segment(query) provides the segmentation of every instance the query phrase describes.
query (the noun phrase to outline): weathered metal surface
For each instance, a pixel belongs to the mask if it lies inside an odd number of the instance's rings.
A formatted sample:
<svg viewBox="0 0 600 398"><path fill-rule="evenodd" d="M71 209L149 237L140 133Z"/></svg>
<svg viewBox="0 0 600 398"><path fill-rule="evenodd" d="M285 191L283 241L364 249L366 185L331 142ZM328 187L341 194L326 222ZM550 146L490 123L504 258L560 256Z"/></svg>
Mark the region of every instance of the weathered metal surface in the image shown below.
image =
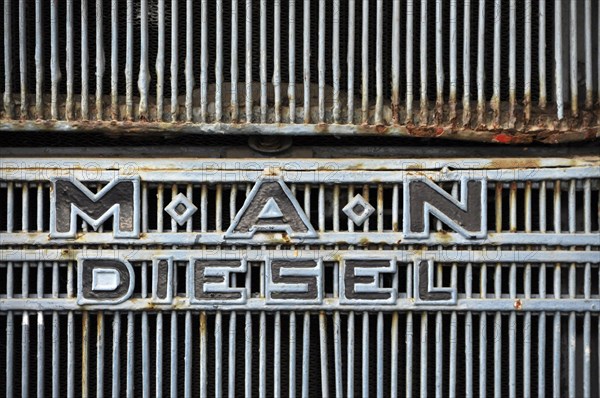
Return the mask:
<svg viewBox="0 0 600 398"><path fill-rule="evenodd" d="M356 291L346 285L375 283L380 272L396 274L398 262L430 261L454 263L541 263L550 262L597 263L596 251L568 251L561 248L599 245L592 216L597 212L600 169L597 157L550 158L432 159L235 160L169 159L151 161L140 159L72 158L68 160L7 157L0 164L0 187L6 198L7 213L1 262L59 262L80 260L79 271L84 268L88 249L98 258L113 258L130 272L128 280L134 281L131 264L138 268L140 261L174 267L175 262L187 261L196 272L189 272L187 286L202 290L205 283L225 284L236 273L250 273L248 262L264 261L271 269L264 274L276 285L283 280L300 281L313 275L310 268L296 275L285 270L292 266L271 259L339 262L337 287L341 293L339 304L326 299L317 303L329 309L353 302ZM427 297L439 297L430 276L419 262L415 275L428 283L424 286L415 278L415 288L405 293L419 293L418 305L428 301ZM30 231L29 197L37 190L36 231ZM264 245L294 245L294 250L265 256ZM208 275L199 259L227 260ZM166 246L158 250L108 249L107 244L134 246ZM514 245L538 247L548 245L559 247L552 251L513 250ZM20 228L15 228L15 199L21 189ZM450 247L441 251L411 251L411 245ZM547 198L552 198L552 231L547 231ZM403 246L410 250L370 250L372 245ZM161 294L154 290L151 297L166 300L173 288L164 287ZM163 274L154 268L152 275L163 275L161 280L170 286L173 270ZM367 272L359 263L366 260L372 266L388 261L390 268L379 265ZM79 275L78 280L95 284L90 272ZM78 303L91 300L80 285ZM310 211L312 192L317 194L316 214ZM165 211L171 219L171 232L164 231ZM410 305L398 303L393 295L378 304ZM358 247L363 254L353 257L344 249ZM228 252L223 246L243 245L246 249ZM192 305L202 305L202 295L193 294ZM529 308L530 302L519 296L519 308ZM206 252L192 249L199 244L214 247ZM229 196L229 221L222 215ZM340 217L348 217L347 228L340 228ZM524 221L518 221L517 209L524 208ZM165 198L165 186L171 186L171 201ZM244 203L234 200L245 188ZM247 303L266 304L249 296ZM18 247L35 244L36 251ZM471 297L457 295L459 304ZM13 298L6 296L6 305L13 306ZM540 201L532 204L533 189ZM501 203L508 197L508 213ZM49 214L42 212L49 200ZM217 257L205 257L216 249ZM362 187L362 194L354 194L357 187ZM149 214L150 207L156 209L156 215ZM578 212L576 201L584 204ZM465 246L482 248L467 251ZM342 295L349 290L348 302ZM533 213L539 218L533 226ZM170 251L165 247L181 247Z"/></svg>
<svg viewBox="0 0 600 398"><path fill-rule="evenodd" d="M0 393L75 396L91 394L237 396L321 395L464 396L599 395L600 385L592 376L600 364L599 225L600 163L597 156L513 157L386 158L366 159L248 158L213 159L215 150L195 149L194 157L159 157L156 147L145 156L96 154L49 158L11 155L0 158L0 203L7 209L0 221L0 329L7 331L0 352L7 371ZM451 1L448 15L443 1L364 1L332 2L242 0L186 2L181 16L178 1L110 2L81 2L81 9L68 0L63 20L60 2L18 2L19 24L15 24L16 1L4 1L3 103L0 120L2 133L42 130L142 134L366 135L441 138L502 143L562 143L599 138L596 58L591 0L577 4L539 1L533 14L531 2ZM103 86L105 58L110 55L110 92ZM118 37L120 12L126 10L124 37ZM525 11L524 48L517 22ZM517 87L522 58L525 88ZM486 77L493 83L492 98L487 94ZM493 46L486 46L484 33L493 36ZM229 64L223 46L232 44ZM546 46L553 65L546 68ZM510 67L502 69L499 61L505 57ZM531 46L540 48L531 61ZM122 190L121 180L134 185ZM496 15L491 25L485 13ZM436 60L433 70L423 64ZM462 43L463 65L458 65Z"/></svg>
<svg viewBox="0 0 600 398"><path fill-rule="evenodd" d="M179 13L178 0L121 4L112 1L109 11L100 1L91 6L84 0L78 8L70 1L65 2L66 20L58 15L64 7L54 1L47 10L38 2L28 8L19 2L19 24L10 22L17 6L5 1L3 37L6 49L19 43L18 63L13 51L5 51L3 72L4 90L0 126L7 130L30 128L87 130L83 121L95 121L92 127L110 130L164 130L214 133L333 134L383 134L506 143L541 142L558 143L596 139L598 135L598 94L594 88L595 43L590 24L594 10L588 0L582 6L537 3L538 15L532 15L531 1L520 7L517 2L481 1L475 6L466 1L460 14L461 3L451 2L447 16L443 1L435 2L433 14L428 12L428 1L406 3L406 13L401 12L401 1L389 6L382 1L341 2L296 5L294 1L254 4L251 0L215 3L185 1L185 18ZM554 83L550 93L547 89L547 46L551 46L554 60L550 78ZM50 62L42 60L46 29L42 21L50 18L49 43ZM531 43L539 45L537 80L532 77ZM428 89L428 58L435 58L435 90ZM27 42L25 24L32 19L30 13L35 13L35 39ZM106 56L110 58L110 92L103 88ZM35 46L35 68L29 68L26 59L28 46ZM475 84L471 83L470 53L477 52ZM358 49L353 39L341 44L340 29L346 29L350 38L361 37ZM126 12L125 37L119 37L119 12ZM35 70L35 91L27 87L28 69ZM508 30L508 54L501 53L503 31ZM517 87L519 62L523 62L523 91ZM287 43L288 66L282 64L281 42ZM523 29L516 25L524 17L524 48L516 37ZM246 74L241 83L238 58L243 56ZM406 25L406 44L400 44L400 27ZM418 41L413 28L415 11L419 17ZM214 19L216 35L208 35L208 26ZM342 75L340 61L345 56L348 70ZM463 64L458 66L458 46L462 46ZM45 91L44 75L50 75L49 91ZM391 40L385 41L383 35L391 25ZM241 18L245 18L245 35L240 35ZM505 54L509 61L505 71L500 67ZM170 53L170 70L165 69L166 53ZM62 34L66 34L66 48L59 46ZM331 35L333 49L329 56L327 39ZM546 14L553 8L553 22L548 23ZM170 80L170 96L164 91L165 81ZM433 41L435 45L434 57L427 57ZM301 72L302 82L297 90L296 74ZM76 23L81 26L81 37L75 37ZM117 84L123 73L125 81L124 90ZM477 46L471 46L469 39L477 34ZM178 75L185 73L184 93ZM194 33L193 25L200 21L199 35ZM258 73L253 70L253 58L257 58ZM95 92L91 98L89 85L95 83ZM489 13L494 15L492 28L485 25L490 23ZM414 81L413 70L419 69L419 78ZM531 93L534 81L540 93ZM165 40L166 31L170 31L171 42ZM223 54L226 46L231 47L231 54ZM532 103L532 94L538 97L537 104ZM301 33L302 47L295 37ZM88 54L93 43L96 54ZM195 54L199 54L199 66L194 61ZM274 18L272 32L268 17ZM66 70L66 80L62 79L61 70ZM419 54L412 54L416 42ZM133 81L138 73L137 91ZM449 52L449 65L443 65Z"/></svg>
<svg viewBox="0 0 600 398"><path fill-rule="evenodd" d="M225 123L211 124L189 123L148 122L138 123L134 122L48 121L11 121L3 120L0 124L0 131L8 132L23 131L43 131L90 132L124 133L137 135L150 132L161 133L223 134L266 135L284 134L291 135L322 135L329 134L337 136L362 135L393 136L412 138L438 138L479 142L510 144L527 144L538 142L553 144L597 140L600 135L600 126L580 127L538 126L522 131L515 129L507 130L502 128L486 129L474 129L450 125L434 126L397 125L390 126L329 124L254 124L250 123L236 124Z"/></svg>

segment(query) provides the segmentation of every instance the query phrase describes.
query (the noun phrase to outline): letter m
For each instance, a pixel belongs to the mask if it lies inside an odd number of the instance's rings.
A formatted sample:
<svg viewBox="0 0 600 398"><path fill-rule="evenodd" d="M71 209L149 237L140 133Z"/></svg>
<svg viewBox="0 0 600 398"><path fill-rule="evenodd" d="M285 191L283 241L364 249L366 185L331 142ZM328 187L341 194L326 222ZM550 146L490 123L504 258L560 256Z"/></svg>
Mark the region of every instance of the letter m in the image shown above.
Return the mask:
<svg viewBox="0 0 600 398"><path fill-rule="evenodd" d="M486 179L460 179L460 198L455 198L440 187L425 177L412 177L404 181L404 203L403 230L405 237L421 239L430 237L430 214L443 222L455 231L467 238L485 238L487 234L487 219L486 210L487 206Z"/></svg>
<svg viewBox="0 0 600 398"><path fill-rule="evenodd" d="M118 238L139 238L139 220L140 216L139 201L139 177L117 177L111 181L98 192L94 193L79 181L73 178L53 178L50 196L50 238L75 238L77 231L77 218L79 217L92 226L95 231L112 216L113 220L113 237Z"/></svg>

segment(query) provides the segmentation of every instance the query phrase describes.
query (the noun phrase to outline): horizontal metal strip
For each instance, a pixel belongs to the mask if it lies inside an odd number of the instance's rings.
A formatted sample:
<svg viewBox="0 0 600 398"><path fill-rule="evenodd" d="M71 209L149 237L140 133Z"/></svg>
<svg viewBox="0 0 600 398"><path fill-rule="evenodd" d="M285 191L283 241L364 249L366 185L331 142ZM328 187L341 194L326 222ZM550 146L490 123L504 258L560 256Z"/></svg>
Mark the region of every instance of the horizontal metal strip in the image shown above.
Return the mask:
<svg viewBox="0 0 600 398"><path fill-rule="evenodd" d="M357 140L364 144L358 145L327 139L315 143L311 138L296 138L286 153L287 159L295 159L321 161L336 159L352 162L363 159L383 163L386 158L394 163L404 159L414 159L416 155L420 160L453 162L476 158L500 168L517 168L531 166L535 160L540 167L549 162L555 167L562 166L580 166L589 165L598 152L594 145L581 146L515 146L509 147L497 145L491 146L472 145L436 146L406 145L400 146L394 141L392 146L387 138L385 145L377 145L380 141L367 138ZM69 146L53 147L51 153L43 146L19 146L3 148L3 159L11 158L44 160L51 159L85 158L118 159L126 158L195 160L200 159L217 159L221 160L254 158L260 161L265 159L256 157L257 152L247 145L248 141L240 138L236 141L224 136L214 141L209 147L201 137L185 136L192 142L166 142L160 134L150 134L146 142L136 146L114 146L112 138L99 135L95 138L106 138L109 142L101 139L92 146ZM122 138L127 142L137 134L124 134ZM80 140L77 135L66 135L70 139ZM364 169L363 165L359 163L356 168Z"/></svg>
<svg viewBox="0 0 600 398"><path fill-rule="evenodd" d="M489 130L480 130L450 125L437 125L425 126L417 125L333 124L314 124L304 123L300 124L244 123L181 123L159 122L83 121L13 121L3 120L0 124L0 132L52 130L63 132L96 132L100 131L137 133L162 132L167 131L181 133L206 134L281 135L308 136L312 135L361 136L367 135L397 137L444 138L474 142L484 142L526 144L538 141L549 143L563 143L593 140L600 136L600 128L596 126L568 129L570 130L544 128L527 130L514 135L507 134L509 130L501 128Z"/></svg>
<svg viewBox="0 0 600 398"><path fill-rule="evenodd" d="M133 166L140 163L144 165L141 171L150 172L154 171L167 172L171 171L192 170L200 172L213 173L222 170L240 170L261 171L265 169L277 169L293 171L315 171L319 170L330 171L333 164L340 170L368 170L381 171L410 170L415 171L448 169L452 170L505 169L533 169L540 171L545 168L600 166L600 158L595 156L549 157L526 157L472 158L466 157L404 158L353 158L349 159L341 158L312 159L300 158L276 158L264 159L230 158L226 159L177 157L159 158L137 157L77 157L74 151L75 156L66 158L40 157L3 157L0 161L0 169L5 169L4 173L28 169L41 170L64 170L75 171L87 169L94 171L105 170L123 173L131 173Z"/></svg>
<svg viewBox="0 0 600 398"><path fill-rule="evenodd" d="M371 312L380 311L414 311L418 312L441 311L514 311L518 308L517 312L531 311L574 312L600 312L600 299L526 299L522 298L508 299L468 299L459 297L456 305L416 304L414 299L398 299L395 304L389 305L370 304L366 305L341 305L338 298L326 298L321 305L292 304L294 305L268 304L264 298L249 298L245 304L190 304L189 299L180 297L174 298L173 304L155 304L150 299L136 298L117 304L78 305L76 298L70 299L65 298L55 299L14 299L0 299L0 308L4 311L53 311L86 310L135 311L205 310L242 311L328 311L338 310L349 311L367 311Z"/></svg>
<svg viewBox="0 0 600 398"><path fill-rule="evenodd" d="M541 233L500 233L490 232L485 239L470 239L453 232L432 232L429 238L423 239L409 239L399 232L371 232L365 233L359 232L338 232L318 233L317 239L308 239L296 244L327 245L336 245L343 244L363 246L367 244L386 244L390 245L407 244L440 245L533 245L556 246L600 246L600 237L595 233L575 233L571 234ZM168 233L145 233L138 239L121 238L117 239L109 232L98 233L96 232L84 233L75 239L50 239L48 233L42 232L23 233L4 233L0 242L0 246L36 245L41 246L69 246L119 244L126 245L170 245L187 246L200 244L205 245L263 245L290 244L289 239L285 239L281 234L257 234L251 239L224 239L224 233L190 233L186 232Z"/></svg>
<svg viewBox="0 0 600 398"><path fill-rule="evenodd" d="M354 184L371 183L400 183L405 179L419 175L438 181L456 181L462 178L486 178L492 182L560 180L592 178L600 178L600 166L586 167L554 168L526 168L510 170L504 169L485 169L425 171L417 167L413 170L401 171L382 170L378 171L348 170L338 167L334 160L323 166L315 164L316 168L312 170L293 169L293 161L286 163L291 167L286 170L277 170L286 164L283 161L279 167L277 162L265 163L263 170L257 162L254 168L231 170L218 168L218 162L212 162L212 167L207 163L200 162L192 165L180 165L179 171L165 170L147 170L153 167L142 161L138 164L132 161L128 163L129 169L114 169L100 167L91 159L83 169L55 164L53 168L24 168L14 164L10 165L6 163L0 165L0 181L34 181L47 180L54 177L72 177L81 181L109 181L118 176L139 176L142 181L167 184L188 183L254 183L267 169L267 173L281 175L287 183L335 184L340 183Z"/></svg>
<svg viewBox="0 0 600 398"><path fill-rule="evenodd" d="M125 249L92 248L80 249L8 249L0 250L0 261L74 261L80 256L95 258L118 258L133 261L151 261L154 256L171 256L174 261L186 261L193 257L199 259L239 259L244 258L249 261L262 261L267 257L289 259L321 259L325 261L338 261L342 259L383 259L388 260L394 258L398 261L411 262L416 258L424 258L443 263L541 263L600 263L600 253L596 251L551 251L491 250L366 250L362 251L352 250L316 250L304 249L300 248L289 250L270 250L258 248L254 249L224 250L217 248L198 250L175 250L161 249L151 250L131 248Z"/></svg>

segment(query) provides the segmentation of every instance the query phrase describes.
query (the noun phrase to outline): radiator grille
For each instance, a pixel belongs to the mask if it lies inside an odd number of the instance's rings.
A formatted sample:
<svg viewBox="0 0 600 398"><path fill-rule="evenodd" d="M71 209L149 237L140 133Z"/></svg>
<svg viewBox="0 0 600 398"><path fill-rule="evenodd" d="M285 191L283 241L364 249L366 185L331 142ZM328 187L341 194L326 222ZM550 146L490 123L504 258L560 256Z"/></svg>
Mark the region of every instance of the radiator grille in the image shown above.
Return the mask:
<svg viewBox="0 0 600 398"><path fill-rule="evenodd" d="M8 128L117 128L174 129L198 132L314 134L318 133L412 135L503 142L529 142L533 139L554 142L590 139L598 135L598 42L596 2L496 1L342 1L338 0L302 1L231 0L199 1L99 1L31 2L4 1L4 61L0 67L4 82L3 127Z"/></svg>
<svg viewBox="0 0 600 398"><path fill-rule="evenodd" d="M313 396L405 396L430 394L439 396L598 395L600 386L593 376L599 372L600 306L599 208L600 170L596 157L575 156L570 158L410 159L239 159L45 158L5 157L0 164L0 206L6 210L0 219L0 329L7 331L0 348L7 379L0 387L5 395L72 396L88 395ZM88 223L79 219L75 238L51 238L52 182L63 176L82 182L87 189L98 193L117 177L140 177L140 238L115 238L110 219L95 231ZM403 232L403 185L415 172L426 177L457 198L464 178L486 178L488 211L486 238L465 238L448 225L431 217L431 235L413 239ZM280 175L318 233L314 240L290 241L277 234L257 234L251 239L230 240L224 235L258 180L274 174ZM286 256L322 259L323 302L316 304L269 304L266 258ZM121 303L78 304L81 257L127 258L135 280L132 296ZM193 302L190 298L190 258L247 260L247 269L233 274L230 286L244 288L249 296L244 304ZM379 274L379 286L397 291L395 302L369 304L343 301L341 276L349 258L393 261L396 270ZM423 303L419 285L412 284L418 272L414 257L432 259L434 287L456 289L455 303ZM156 303L153 271L157 257L173 259L173 302ZM164 209L182 193L199 210L180 226ZM357 193L375 210L359 227L342 210Z"/></svg>
<svg viewBox="0 0 600 398"><path fill-rule="evenodd" d="M328 393L336 395L334 339L338 339L342 365L339 369L343 397L353 390L356 396L364 396L363 347L369 347L368 391L373 397L378 392L378 379L384 396L398 395L436 394L436 347L433 336L440 335L439 346L443 360L439 376L442 395L467 395L510 396L510 354L516 358L514 389L519 392L530 390L532 395L553 395L553 340L558 318L561 340L569 336L570 321L578 331L591 329L593 361L597 358L596 316L576 315L572 320L568 314L556 318L554 313L544 316L535 314L497 317L488 313L441 315L416 313L389 315L368 314L368 330L364 325L364 313L343 313L326 319L326 334L320 334L320 316L294 312L266 315L264 321L266 380L264 390L266 397L275 395L275 364L281 364L279 386L282 396L303 392L303 377L308 376L304 389L310 397L323 395L320 368L321 353L318 342L326 337L329 376ZM214 397L217 372L214 361L221 354L222 387L224 396L234 390L234 396L259 396L260 324L260 315L251 315L251 326L245 312L214 314L141 314L75 313L68 324L68 315L58 315L55 327L52 315L43 315L43 333L38 336L38 317L34 311L27 314L30 325L22 327L22 315L0 317L3 330L7 321L14 322L14 374L20 374L23 353L21 343L23 334L29 333L30 349L25 353L31 373L38 367L37 342L42 341L45 348L42 394L37 394L38 377L31 375L26 388L30 395L67 396L69 371L63 363L68 360L69 335L78 343L72 347L73 368L71 373L74 396L82 395L81 361L84 326L87 321L88 377L86 381L90 396L98 395L99 374L104 375L99 391L106 396L112 395L114 383L113 364L117 365L118 395L125 395L129 384L133 392L130 396L150 395L170 395L173 387L176 395L200 396L201 392L200 368L202 361L201 350L205 349L207 369L205 394ZM568 355L565 343L559 351L561 362L559 380L566 388ZM252 336L250 370L244 367L249 328ZM206 344L202 345L198 335L202 318L207 325ZM577 374L575 396L583 396L584 376ZM281 325L278 363L275 354L276 322ZM233 379L229 377L230 355L234 355L237 369ZM353 365L348 363L348 340L355 344ZM427 368L427 388L420 389L422 365ZM576 345L576 357L582 358L584 343L578 335ZM22 379L16 376L12 385L16 396L21 391ZM183 358L186 347L192 355L187 373ZM231 320L235 319L235 352L232 354ZM104 346L99 355L97 347L99 323ZM52 371L53 350L58 350L59 364ZM301 363L305 358L310 364L307 375L303 376ZM214 330L221 327L220 351ZM428 326L426 344L422 343L424 323ZM309 350L303 354L304 336L308 336ZM113 352L115 336L119 336L119 351ZM162 372L156 361L157 352L162 355ZM172 368L171 355L175 351L177 371ZM500 379L500 390L495 390L494 375ZM498 356L492 342L500 340ZM290 371L290 354L297 359ZM378 360L383 370L379 379L377 368ZM174 343L171 338L173 331L180 336ZM598 391L595 383L589 380L593 392ZM366 331L369 345L362 343ZM248 387L243 381L248 377L252 382ZM384 347L382 352L377 344L380 339ZM465 354L474 356L472 360L465 360ZM348 334L348 329L353 322L355 328ZM53 376L58 380L53 391ZM53 333L57 333L60 339L54 340ZM290 337L296 342L290 348ZM389 350L397 346L397 353Z"/></svg>

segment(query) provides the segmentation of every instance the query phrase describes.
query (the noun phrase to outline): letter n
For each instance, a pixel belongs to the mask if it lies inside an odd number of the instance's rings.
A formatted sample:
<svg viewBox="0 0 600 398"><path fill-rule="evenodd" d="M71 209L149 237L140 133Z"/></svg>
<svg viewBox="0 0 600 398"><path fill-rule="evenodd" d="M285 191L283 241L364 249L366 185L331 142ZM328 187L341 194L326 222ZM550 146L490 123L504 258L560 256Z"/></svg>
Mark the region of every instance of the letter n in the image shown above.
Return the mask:
<svg viewBox="0 0 600 398"><path fill-rule="evenodd" d="M75 238L77 231L77 221L78 217L87 222L95 231L112 216L113 220L113 237L118 238L139 238L139 220L140 216L139 201L139 177L118 177L110 182L97 193L91 191L78 180L69 178L58 178L52 179L52 187L50 197L50 238Z"/></svg>
<svg viewBox="0 0 600 398"><path fill-rule="evenodd" d="M463 178L460 182L460 198L455 198L425 177L414 177L404 182L404 202L403 231L406 238L428 238L430 233L430 215L433 215L454 230L467 238L484 238L487 234L487 200L485 179L470 180Z"/></svg>

